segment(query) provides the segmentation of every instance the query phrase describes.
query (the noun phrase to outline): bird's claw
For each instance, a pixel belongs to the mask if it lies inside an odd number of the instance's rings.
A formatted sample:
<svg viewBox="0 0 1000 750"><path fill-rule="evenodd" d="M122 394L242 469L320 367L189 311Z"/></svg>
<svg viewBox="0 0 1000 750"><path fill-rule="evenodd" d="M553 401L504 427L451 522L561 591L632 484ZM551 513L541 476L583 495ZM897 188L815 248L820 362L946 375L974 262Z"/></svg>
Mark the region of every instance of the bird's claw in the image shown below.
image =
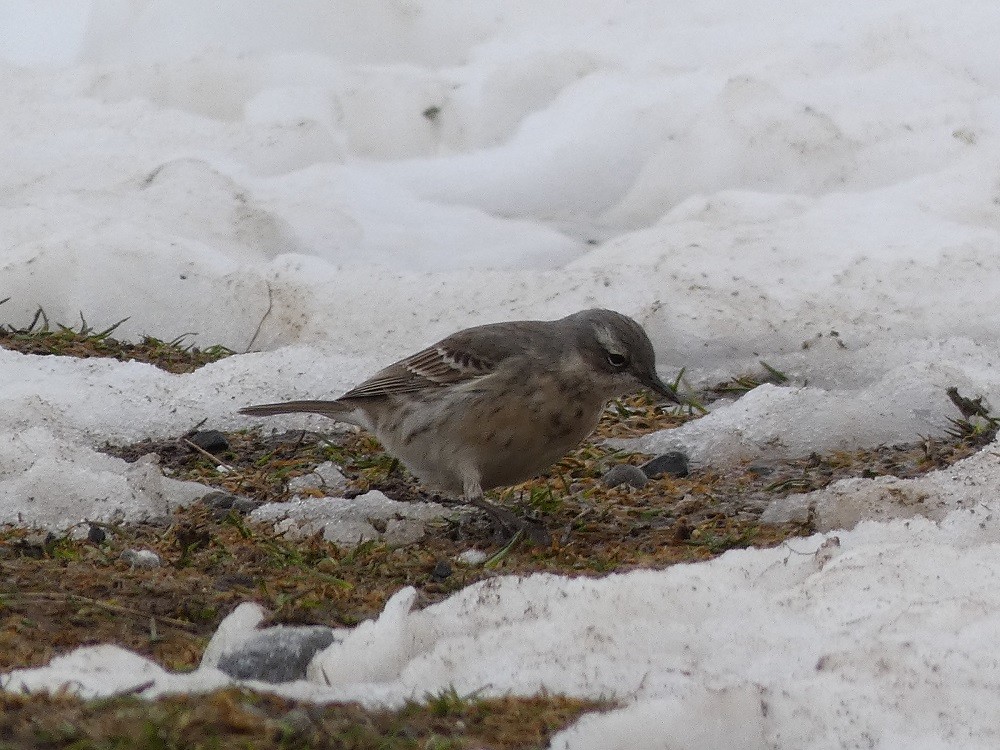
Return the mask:
<svg viewBox="0 0 1000 750"><path fill-rule="evenodd" d="M510 511L480 498L466 500L467 504L481 510L488 515L493 522L496 531L509 542L519 531L532 543L539 546L549 546L551 542L551 536L542 524L519 517Z"/></svg>

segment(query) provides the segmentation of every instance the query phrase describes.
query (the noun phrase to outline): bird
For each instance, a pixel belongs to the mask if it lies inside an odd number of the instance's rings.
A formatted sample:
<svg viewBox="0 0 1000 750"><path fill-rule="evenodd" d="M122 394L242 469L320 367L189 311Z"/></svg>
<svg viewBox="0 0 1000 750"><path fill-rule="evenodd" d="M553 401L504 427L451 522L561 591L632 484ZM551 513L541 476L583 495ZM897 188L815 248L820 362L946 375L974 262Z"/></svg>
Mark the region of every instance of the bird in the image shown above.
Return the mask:
<svg viewBox="0 0 1000 750"><path fill-rule="evenodd" d="M483 500L484 491L521 483L545 471L593 432L609 400L645 389L673 403L682 403L674 388L662 381L656 372L654 348L641 325L629 317L608 309L587 309L556 320L524 320L493 323L464 329L388 366L335 400L301 400L248 406L239 410L241 414L259 417L302 412L318 414L366 429L426 487L457 497L484 510L506 527L513 517Z"/></svg>

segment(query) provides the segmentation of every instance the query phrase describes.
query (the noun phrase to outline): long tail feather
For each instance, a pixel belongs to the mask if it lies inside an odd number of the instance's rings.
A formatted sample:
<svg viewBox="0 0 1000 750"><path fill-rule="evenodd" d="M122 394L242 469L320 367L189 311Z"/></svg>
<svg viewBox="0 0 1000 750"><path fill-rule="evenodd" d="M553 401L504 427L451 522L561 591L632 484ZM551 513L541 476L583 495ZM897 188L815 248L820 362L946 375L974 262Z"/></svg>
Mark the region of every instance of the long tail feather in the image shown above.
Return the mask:
<svg viewBox="0 0 1000 750"><path fill-rule="evenodd" d="M238 411L242 414L253 416L268 416L281 414L302 412L319 414L335 419L341 419L351 413L352 408L336 401L312 400L294 401L270 404L254 405L242 408Z"/></svg>

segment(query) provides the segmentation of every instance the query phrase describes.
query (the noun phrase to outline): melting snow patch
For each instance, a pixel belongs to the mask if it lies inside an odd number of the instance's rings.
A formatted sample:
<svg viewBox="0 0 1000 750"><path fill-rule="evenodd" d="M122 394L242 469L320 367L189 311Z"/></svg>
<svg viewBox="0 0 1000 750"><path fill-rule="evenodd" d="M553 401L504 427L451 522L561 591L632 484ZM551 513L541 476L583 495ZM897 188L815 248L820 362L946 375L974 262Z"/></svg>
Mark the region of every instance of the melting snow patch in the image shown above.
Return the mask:
<svg viewBox="0 0 1000 750"><path fill-rule="evenodd" d="M351 499L334 497L295 499L285 503L268 503L253 511L249 517L254 520L274 523L276 531L296 537L308 536L322 531L324 539L343 545L356 545L367 540L380 539L392 545L402 545L417 541L424 535L426 523L435 519L456 517L465 511L450 509L436 503L393 501L379 491L374 490Z"/></svg>
<svg viewBox="0 0 1000 750"><path fill-rule="evenodd" d="M759 457L782 458L874 446L888 442L900 442L902 437L941 433L948 423L942 417L954 409L945 395L945 383L928 373L916 374L907 369L906 373L895 373L861 390L827 390L815 387L760 385L733 402L721 402L706 416L677 428L655 432L633 440L612 441L615 445L651 454L680 449L695 462L712 466L726 465Z"/></svg>
<svg viewBox="0 0 1000 750"><path fill-rule="evenodd" d="M211 490L203 485L164 477L154 455L146 456L132 464L57 437L43 427L35 427L16 434L0 434L0 522L63 531L86 521L110 521L147 519L168 514L176 507L188 504Z"/></svg>
<svg viewBox="0 0 1000 750"><path fill-rule="evenodd" d="M1000 474L1000 441L994 441L990 446L948 468L930 472L922 476L906 479L885 476L871 479L855 478L842 480L810 493L795 494L774 500L761 516L762 523L803 522L810 519L818 531L853 528L863 520L886 520L919 516L939 521L958 508L970 512L981 511L998 505Z"/></svg>

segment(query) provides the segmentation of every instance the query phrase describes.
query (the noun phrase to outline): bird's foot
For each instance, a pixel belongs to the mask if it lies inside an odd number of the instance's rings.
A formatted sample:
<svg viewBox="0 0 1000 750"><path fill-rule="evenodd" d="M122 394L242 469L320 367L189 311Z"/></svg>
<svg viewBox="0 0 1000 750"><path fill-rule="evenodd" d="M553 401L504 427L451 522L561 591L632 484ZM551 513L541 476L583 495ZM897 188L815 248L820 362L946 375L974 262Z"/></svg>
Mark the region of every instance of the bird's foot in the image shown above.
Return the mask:
<svg viewBox="0 0 1000 750"><path fill-rule="evenodd" d="M546 528L539 523L519 517L507 509L480 498L471 498L466 500L466 504L481 510L489 516L494 525L495 531L507 542L519 533L521 533L534 544L540 546L549 546L551 542L551 536Z"/></svg>

